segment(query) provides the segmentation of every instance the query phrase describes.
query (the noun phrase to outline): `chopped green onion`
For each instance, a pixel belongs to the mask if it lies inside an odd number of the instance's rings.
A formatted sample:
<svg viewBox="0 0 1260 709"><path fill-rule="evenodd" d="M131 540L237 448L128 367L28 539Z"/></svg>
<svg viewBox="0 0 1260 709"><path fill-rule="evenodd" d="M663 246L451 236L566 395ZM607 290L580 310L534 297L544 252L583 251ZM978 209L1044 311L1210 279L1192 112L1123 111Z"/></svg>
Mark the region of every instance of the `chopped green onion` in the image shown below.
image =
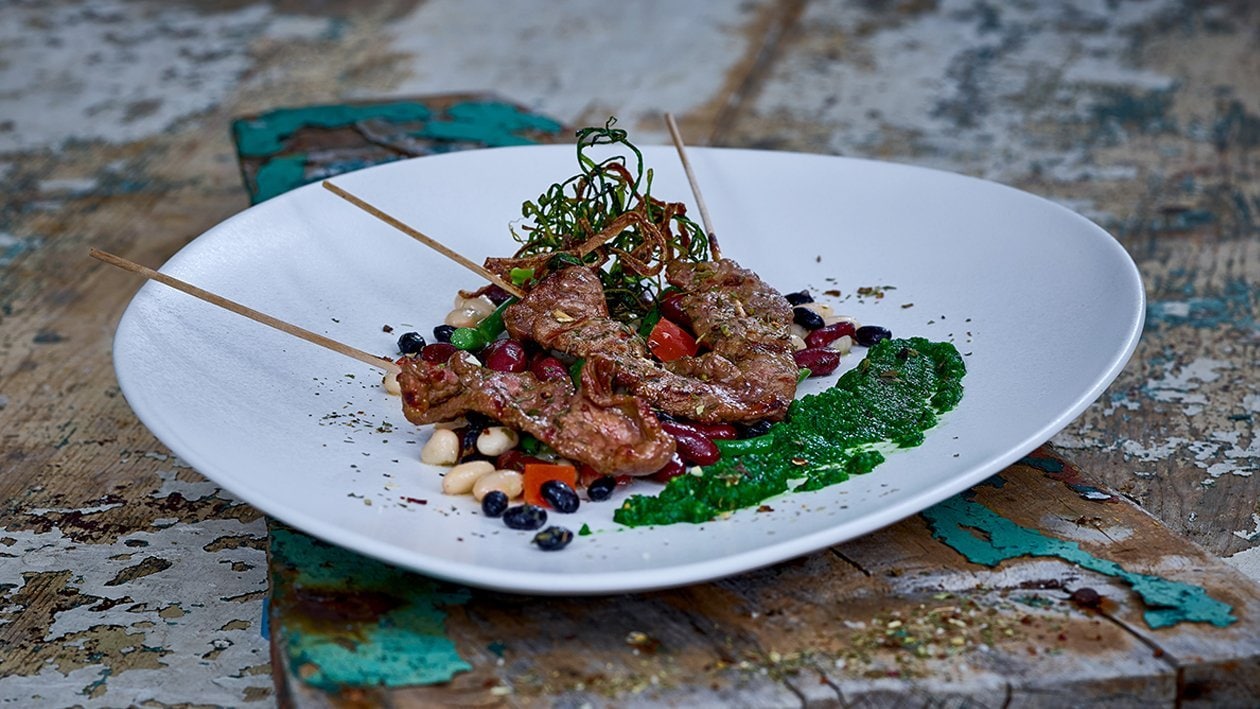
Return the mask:
<svg viewBox="0 0 1260 709"><path fill-rule="evenodd" d="M514 298L509 298L476 326L472 328L458 328L451 335L450 343L458 349L468 351L481 349L498 337L504 330L503 313L507 308L518 300Z"/></svg>
<svg viewBox="0 0 1260 709"><path fill-rule="evenodd" d="M658 307L654 306L643 318L638 331L640 337L647 338L651 333L653 329L663 316Z"/></svg>
<svg viewBox="0 0 1260 709"><path fill-rule="evenodd" d="M512 268L509 275L512 283L517 286L524 285L534 278L535 270L531 268Z"/></svg>
<svg viewBox="0 0 1260 709"><path fill-rule="evenodd" d="M534 455L538 453L542 446L541 442L532 435L526 433L521 436L519 444L520 449L527 454Z"/></svg>

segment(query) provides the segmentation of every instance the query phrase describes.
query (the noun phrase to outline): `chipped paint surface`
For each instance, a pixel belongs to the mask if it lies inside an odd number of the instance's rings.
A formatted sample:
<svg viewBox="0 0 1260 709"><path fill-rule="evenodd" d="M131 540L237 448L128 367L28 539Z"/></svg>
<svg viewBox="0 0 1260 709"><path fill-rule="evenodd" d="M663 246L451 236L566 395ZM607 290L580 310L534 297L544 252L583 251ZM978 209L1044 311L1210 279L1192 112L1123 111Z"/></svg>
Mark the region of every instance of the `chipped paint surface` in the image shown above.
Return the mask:
<svg viewBox="0 0 1260 709"><path fill-rule="evenodd" d="M232 129L252 203L260 202L307 183L357 169L405 158L479 147L497 147L532 144L560 134L562 124L504 101L485 98L456 101L447 106L427 105L412 101L385 102L357 105L334 104L280 109L234 121ZM338 149L312 150L293 146L317 141L311 135L341 130ZM359 144L353 144L347 135L356 135Z"/></svg>
<svg viewBox="0 0 1260 709"><path fill-rule="evenodd" d="M315 687L333 691L341 686L406 686L448 682L454 675L472 669L444 633L445 607L466 602L471 595L467 589L455 587L322 543L300 532L274 525L271 530L271 549L275 591L272 596L273 630L282 636L285 656L294 676Z"/></svg>
<svg viewBox="0 0 1260 709"><path fill-rule="evenodd" d="M1172 7L1169 2L1089 2L980 5L964 0L950 0L897 13L881 12L877 6L836 1L811 3L801 21L808 38L776 68L776 77L757 100L757 113L825 124L829 131L816 150L846 154L873 155L962 171L1004 181L1034 171L1060 181L1133 179L1135 168L1124 165L1101 166L1093 157L1096 148L1134 134L1163 130L1167 93L1176 87L1172 75L1131 65L1131 33ZM1030 139L1029 128L1055 125L1058 130ZM819 63L814 53L828 51L837 61ZM1082 24L1108 30L1080 33Z"/></svg>
<svg viewBox="0 0 1260 709"><path fill-rule="evenodd" d="M179 524L176 518L155 517L148 527L103 538L92 533L91 519L104 519L124 503L115 501L74 509L31 509L27 525L0 528L0 632L9 650L0 655L0 699L25 706L138 705L146 702L177 703L189 700L188 688L196 687L198 701L227 705L269 698L271 691L267 642L260 635L259 605L266 588L265 526L260 519L211 519ZM164 471L162 486L152 494L153 505L172 498L205 506L233 504L217 487L200 479L180 479L173 471Z"/></svg>
<svg viewBox="0 0 1260 709"><path fill-rule="evenodd" d="M1088 472L1256 577L1260 396L1257 314L1260 288L1255 150L1260 141L1260 55L1253 50L1257 11L1249 3L1188 3L1171 0L1076 0L1053 4L808 2L780 44L758 51L775 3L641 3L608 23L604 6L591 0L553 1L544 12L453 0L354 7L242 1L225 5L73 0L56 4L0 3L0 185L11 198L0 212L0 426L6 435L0 537L0 697L6 705L110 705L195 701L237 706L269 696L268 660L259 631L262 526L256 514L163 457L110 384L108 330L135 285L84 268L76 256L92 243L157 264L192 237L245 206L226 128L233 118L278 108L446 91L493 91L576 125L618 114L624 126L663 141L657 113L669 109L717 143L896 159L997 178L1078 209L1114 232L1138 262L1149 291L1148 327L1134 361L1102 400L1058 437ZM1087 543L1124 531L1050 519L1044 522L1055 536ZM806 697L812 680L778 695L779 702ZM898 680L882 677L865 686L896 692ZM610 60L593 72L591 57Z"/></svg>
<svg viewBox="0 0 1260 709"><path fill-rule="evenodd" d="M409 74L395 89L402 94L419 95L495 89L537 111L573 125L600 123L612 112L644 142L669 139L658 117L665 109L681 114L698 108L715 98L722 84L714 78L743 57L749 43L740 30L766 2L726 3L674 3L657 0L620 6L615 19L608 16L607 5L593 0L566 0L548 3L545 11L504 12L495 0L439 0L421 4L413 13L391 24L388 33L393 50L409 55ZM504 37L524 37L534 49L511 61L500 61ZM663 50L654 66L642 63L644 41ZM632 28L650 28L650 40ZM638 56L638 61L617 61L622 57ZM693 71L701 65L718 71Z"/></svg>
<svg viewBox="0 0 1260 709"><path fill-rule="evenodd" d="M1224 560L1232 565L1245 575L1255 581L1260 582L1260 547L1252 547L1228 557Z"/></svg>
<svg viewBox="0 0 1260 709"><path fill-rule="evenodd" d="M1145 621L1153 628L1167 627L1183 622L1203 622L1222 627L1237 622L1230 606L1210 597L1203 588L1147 574L1131 572L1114 562L1102 559L1082 550L1078 544L1047 536L1036 530L1020 526L1002 517L983 505L960 494L921 513L931 526L934 537L950 546L974 563L995 567L1003 561L1023 556L1056 557L1086 569L1119 579L1130 585L1146 604Z"/></svg>
<svg viewBox="0 0 1260 709"><path fill-rule="evenodd" d="M4 46L4 62L0 62L0 86L5 97L4 119L9 128L0 132L0 151L30 150L57 146L67 140L135 141L158 133L179 120L210 108L230 94L250 64L246 40L264 33L270 13L261 5L246 5L223 12L202 13L184 6L143 4L106 0L102 2L39 4L7 3L0 7L0 46ZM71 52L77 61L66 62Z"/></svg>

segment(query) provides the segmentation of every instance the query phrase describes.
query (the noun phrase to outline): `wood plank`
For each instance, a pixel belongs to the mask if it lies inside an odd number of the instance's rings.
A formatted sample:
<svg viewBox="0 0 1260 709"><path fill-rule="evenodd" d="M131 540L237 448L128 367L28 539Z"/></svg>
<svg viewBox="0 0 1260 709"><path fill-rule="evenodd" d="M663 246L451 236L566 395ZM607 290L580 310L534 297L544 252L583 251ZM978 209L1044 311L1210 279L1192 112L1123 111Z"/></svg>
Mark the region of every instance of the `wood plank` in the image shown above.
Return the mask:
<svg viewBox="0 0 1260 709"><path fill-rule="evenodd" d="M33 64L83 80L70 92L60 83L17 83L0 135L7 205L0 219L0 425L5 441L0 493L0 644L19 649L0 658L0 695L30 705L33 693L68 703L180 703L194 690L200 699L231 704L266 698L270 682L257 631L264 527L257 515L178 462L135 421L111 380L108 345L113 322L136 285L123 276L84 268L79 254L91 243L155 265L210 226L246 206L226 129L233 115L353 96L392 96L483 86L516 96L538 110L578 123L618 114L626 125L662 134L655 117L663 108L682 113L690 141L891 158L993 177L1067 203L1119 234L1149 280L1153 320L1132 365L1106 396L1058 439L1090 472L1219 556L1255 550L1260 541L1256 483L1256 308L1256 119L1260 56L1251 49L1257 9L1246 3L1137 2L1108 8L930 3L855 4L817 1L688 7L667 20L649 4L609 29L635 40L610 73L586 72L578 63L617 37L590 29L591 5L569 4L546 16L516 9L480 19L476 41L468 40L456 4L435 2L352 9L127 7L6 6L0 15L24 37L4 46L2 74L17 77ZM958 691L929 677L867 678L831 672L817 685L806 671L758 681L763 664L729 671L771 700L825 700L847 681L845 700L890 703ZM1002 588L982 603L1020 605L1014 566L1042 579L1086 579L1107 598L1132 592L1049 560L1002 563L995 571L963 564L959 589L993 581ZM1144 629L1175 656L1183 700L1230 704L1196 673L1218 671L1216 634L1187 639ZM1136 567L1176 577L1223 572L1191 555L1159 563L1137 555ZM1012 694L988 673L966 690L992 704ZM939 549L919 531L901 554L925 564ZM884 611L871 600L908 575L893 567L869 595L865 622ZM132 82L137 101L107 94L118 76ZM846 545L843 558L874 565L879 547L862 556ZM662 45L680 71L661 71ZM127 62L138 51L170 62ZM1068 526L1049 527L1069 537L1089 531ZM1059 589L1032 589L1061 604ZM40 106L56 107L49 121L36 116ZM1124 622L1142 630L1137 608ZM1090 550L1121 554L1120 544Z"/></svg>
<svg viewBox="0 0 1260 709"><path fill-rule="evenodd" d="M437 687L388 689L355 685L352 695L310 693L289 660L282 667L289 696L336 707L362 701L411 707L445 699L471 705L606 702L621 704L712 702L759 705L944 701L999 706L1008 702L1052 706L1086 701L1103 706L1211 698L1228 703L1254 695L1254 670L1260 659L1260 588L1223 563L1176 536L1124 498L1085 499L1101 493L1067 464L1067 475L1021 463L968 493L968 501L1016 525L1045 532L1045 537L1075 542L1085 553L1136 572L1203 587L1210 597L1230 604L1238 621L1223 628L1191 622L1153 630L1144 614L1151 608L1126 584L1055 556L1011 558L991 567L972 563L934 537L929 515L918 516L858 540L770 568L711 583L660 592L601 598L537 598L471 590L446 607L443 635L472 669ZM274 638L282 644L304 612L280 598L273 605ZM352 629L336 637L362 637L380 618L338 618ZM299 575L277 587L312 586L272 552L277 573ZM1097 608L1074 600L1072 594L1088 587L1102 596ZM1047 447L1038 453L1039 467L1063 459Z"/></svg>

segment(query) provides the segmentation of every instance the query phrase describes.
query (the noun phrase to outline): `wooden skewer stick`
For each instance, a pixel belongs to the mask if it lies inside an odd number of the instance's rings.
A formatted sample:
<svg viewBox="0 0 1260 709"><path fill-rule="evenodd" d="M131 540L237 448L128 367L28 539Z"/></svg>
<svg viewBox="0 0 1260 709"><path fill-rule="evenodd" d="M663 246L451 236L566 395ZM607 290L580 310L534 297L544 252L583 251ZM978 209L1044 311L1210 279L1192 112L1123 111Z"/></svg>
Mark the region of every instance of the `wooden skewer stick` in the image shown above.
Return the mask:
<svg viewBox="0 0 1260 709"><path fill-rule="evenodd" d="M517 298L523 298L525 293L514 285L428 236L332 183L326 180L321 183L324 188L371 215L410 236L425 245L435 250L493 283Z"/></svg>
<svg viewBox="0 0 1260 709"><path fill-rule="evenodd" d="M121 257L94 248L89 252L93 258L163 284L247 318L383 370L388 374L396 375L402 370L395 363L260 312L171 276L153 270Z"/></svg>
<svg viewBox="0 0 1260 709"><path fill-rule="evenodd" d="M711 226L711 221L707 207L687 155L682 137L672 113L666 112L664 117L673 142L676 148L690 185L695 200L701 216L702 223L709 241L711 255L714 261L721 259L719 246L716 235Z"/></svg>

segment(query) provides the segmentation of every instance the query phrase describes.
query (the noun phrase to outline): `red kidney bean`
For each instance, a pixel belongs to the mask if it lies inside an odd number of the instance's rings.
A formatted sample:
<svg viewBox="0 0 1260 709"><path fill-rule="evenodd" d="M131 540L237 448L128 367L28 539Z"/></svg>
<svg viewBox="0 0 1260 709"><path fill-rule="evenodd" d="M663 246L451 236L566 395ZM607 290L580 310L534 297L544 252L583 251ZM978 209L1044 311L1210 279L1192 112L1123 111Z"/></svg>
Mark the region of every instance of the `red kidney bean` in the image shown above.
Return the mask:
<svg viewBox="0 0 1260 709"><path fill-rule="evenodd" d="M521 373L527 368L528 360L524 347L520 342L512 339L501 339L490 342L480 355L486 367L494 371Z"/></svg>
<svg viewBox="0 0 1260 709"><path fill-rule="evenodd" d="M563 380L567 380L570 378L569 371L561 361L554 356L546 355L536 359L530 367L530 371L540 380L544 381Z"/></svg>
<svg viewBox="0 0 1260 709"><path fill-rule="evenodd" d="M848 321L839 321L810 332L805 339L808 346L812 348L823 347L843 336L855 336L856 330L853 323Z"/></svg>
<svg viewBox="0 0 1260 709"><path fill-rule="evenodd" d="M512 296L498 285L492 284L485 288L482 294L497 306L508 300Z"/></svg>
<svg viewBox="0 0 1260 709"><path fill-rule="evenodd" d="M738 437L738 432L735 426L725 423L704 423L689 421L680 421L664 414L658 414L662 427L669 432L683 431L692 435L698 435L711 439L731 440Z"/></svg>
<svg viewBox="0 0 1260 709"><path fill-rule="evenodd" d="M735 439L739 436L735 425L724 423L693 423L689 424L710 439L731 440Z"/></svg>
<svg viewBox="0 0 1260 709"><path fill-rule="evenodd" d="M420 352L420 356L424 361L435 364L441 364L446 362L458 349L448 343L432 343L424 347Z"/></svg>
<svg viewBox="0 0 1260 709"><path fill-rule="evenodd" d="M659 470L648 477L652 480L658 482L665 483L674 478L686 473L686 467L679 455L675 454L667 464Z"/></svg>
<svg viewBox="0 0 1260 709"><path fill-rule="evenodd" d="M675 323L682 325L686 327L690 327L692 322L691 318L682 308L680 302L682 295L681 293L671 293L658 302L658 307L663 317Z"/></svg>
<svg viewBox="0 0 1260 709"><path fill-rule="evenodd" d="M842 355L837 351L822 347L812 347L794 352L794 358L797 366L810 369L812 377L820 376L832 373L838 366Z"/></svg>
<svg viewBox="0 0 1260 709"><path fill-rule="evenodd" d="M678 454L687 462L702 465L709 465L714 463L720 458L720 452L712 440L694 426L673 421L661 420L661 427L676 438Z"/></svg>

